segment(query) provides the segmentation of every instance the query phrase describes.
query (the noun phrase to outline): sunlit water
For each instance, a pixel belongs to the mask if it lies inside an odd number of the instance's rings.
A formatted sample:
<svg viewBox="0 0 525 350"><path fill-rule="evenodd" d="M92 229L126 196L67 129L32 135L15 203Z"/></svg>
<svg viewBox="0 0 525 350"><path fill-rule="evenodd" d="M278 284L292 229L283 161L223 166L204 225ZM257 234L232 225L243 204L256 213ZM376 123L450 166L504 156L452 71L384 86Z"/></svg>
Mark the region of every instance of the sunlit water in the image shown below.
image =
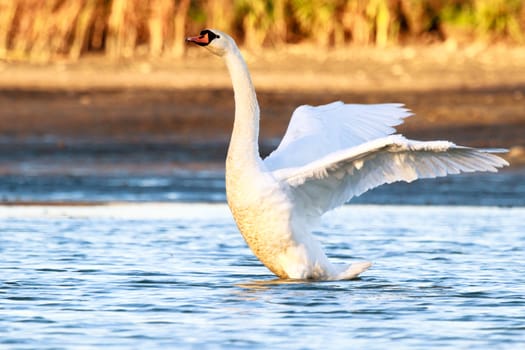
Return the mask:
<svg viewBox="0 0 525 350"><path fill-rule="evenodd" d="M239 234L225 204L148 204L101 206L0 206L0 349L60 349L64 348L137 349L280 349L422 349L518 349L525 345L525 208L426 206L346 206L327 215L317 233L332 260L336 262L371 260L375 265L358 280L339 282L301 282L279 281L254 258Z"/></svg>

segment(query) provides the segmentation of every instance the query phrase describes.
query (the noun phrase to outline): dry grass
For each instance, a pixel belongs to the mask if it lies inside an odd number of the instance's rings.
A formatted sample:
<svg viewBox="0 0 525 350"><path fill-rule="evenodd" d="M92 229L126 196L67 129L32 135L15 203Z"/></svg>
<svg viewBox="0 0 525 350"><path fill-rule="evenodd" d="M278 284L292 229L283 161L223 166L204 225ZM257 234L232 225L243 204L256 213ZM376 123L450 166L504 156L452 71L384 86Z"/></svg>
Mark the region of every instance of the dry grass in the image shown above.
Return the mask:
<svg viewBox="0 0 525 350"><path fill-rule="evenodd" d="M518 43L525 41L525 0L264 0L72 0L0 0L0 59L43 62L61 59L77 60L83 54L101 52L113 58L123 57L170 55L175 57L184 55L184 36L186 31L193 32L203 27L216 27L232 33L248 47L255 48L265 45L277 47L286 43L311 42L323 48L332 47L339 48L349 44L387 46L406 42L465 41L479 40Z"/></svg>

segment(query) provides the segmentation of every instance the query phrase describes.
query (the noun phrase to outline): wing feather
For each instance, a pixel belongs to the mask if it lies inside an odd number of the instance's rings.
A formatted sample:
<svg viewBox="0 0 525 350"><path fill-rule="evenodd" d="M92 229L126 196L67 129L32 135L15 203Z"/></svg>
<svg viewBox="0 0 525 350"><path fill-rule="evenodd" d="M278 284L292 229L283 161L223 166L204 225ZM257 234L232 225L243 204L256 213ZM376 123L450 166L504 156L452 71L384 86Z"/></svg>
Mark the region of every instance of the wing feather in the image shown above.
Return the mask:
<svg viewBox="0 0 525 350"><path fill-rule="evenodd" d="M422 142L409 140L400 135L392 135L378 139L344 150L337 151L303 166L280 169L273 172L276 178L289 186L294 200L301 202L303 207L309 215L320 215L327 211L343 204L352 198L380 185L400 181L410 182L417 179L438 177L462 172L485 171L495 172L498 168L508 165L505 160L484 150L457 146L451 142L441 141Z"/></svg>
<svg viewBox="0 0 525 350"><path fill-rule="evenodd" d="M288 128L281 142L275 151L270 154L264 161L267 168L272 171L286 168L303 166L316 160L338 151L350 148L375 139L387 136L395 132L394 126L401 124L405 118L411 115L410 111L401 104L394 103L380 104L346 104L338 101L326 105L314 106L303 105L297 108L292 115Z"/></svg>

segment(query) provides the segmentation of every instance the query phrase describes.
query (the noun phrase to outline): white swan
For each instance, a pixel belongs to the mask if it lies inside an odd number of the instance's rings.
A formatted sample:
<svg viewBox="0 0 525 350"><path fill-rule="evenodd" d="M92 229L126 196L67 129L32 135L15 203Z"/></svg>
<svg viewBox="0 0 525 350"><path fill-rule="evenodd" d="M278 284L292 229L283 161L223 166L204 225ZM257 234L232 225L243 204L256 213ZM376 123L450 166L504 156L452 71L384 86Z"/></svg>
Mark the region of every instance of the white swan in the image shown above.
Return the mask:
<svg viewBox="0 0 525 350"><path fill-rule="evenodd" d="M298 107L294 112L285 135L276 150L262 161L258 152L259 107L248 69L234 40L222 31L208 29L186 40L205 47L215 54L224 58L233 84L235 103L235 118L226 161L226 185L227 201L240 232L258 259L275 274L281 278L327 280L341 280L354 278L367 269L372 263L363 262L345 266L334 265L329 262L318 241L311 233L322 214L377 186L398 181L410 182L419 178L430 178L463 172L482 171L494 171L508 163L500 157L488 153L496 150L485 150L462 147L446 141L424 142L409 140L400 135L391 135L396 131L392 127L401 123L411 113L400 104L383 104L365 105L337 102L315 107L306 105Z"/></svg>

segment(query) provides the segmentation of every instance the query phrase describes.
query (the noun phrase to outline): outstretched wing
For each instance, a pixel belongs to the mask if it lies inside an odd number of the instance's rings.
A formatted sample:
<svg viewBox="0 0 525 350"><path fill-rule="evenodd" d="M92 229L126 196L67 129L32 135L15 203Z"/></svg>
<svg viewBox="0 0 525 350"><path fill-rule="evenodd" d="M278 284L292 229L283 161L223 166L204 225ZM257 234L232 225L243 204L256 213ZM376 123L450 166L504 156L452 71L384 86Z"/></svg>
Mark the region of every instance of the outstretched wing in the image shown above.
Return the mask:
<svg viewBox="0 0 525 350"><path fill-rule="evenodd" d="M324 157L334 152L350 148L369 141L389 135L395 132L394 126L401 124L404 118L411 115L410 110L403 108L403 104L345 104L339 101L317 107L305 105L298 107L294 112L287 130L278 148L263 161L270 171L285 168L303 166L311 162Z"/></svg>
<svg viewBox="0 0 525 350"><path fill-rule="evenodd" d="M438 177L462 172L485 171L495 172L498 168L509 164L505 160L488 152L497 152L506 150L483 150L457 146L451 142L443 141L422 142L409 140L400 135L392 135L365 143L361 145L329 154L323 158L300 167L283 168L273 172L274 176L280 181L286 183L290 186L293 198L303 206L307 214L311 216L319 216L325 212L343 204L352 198L383 184L399 181L410 182L417 179Z"/></svg>

